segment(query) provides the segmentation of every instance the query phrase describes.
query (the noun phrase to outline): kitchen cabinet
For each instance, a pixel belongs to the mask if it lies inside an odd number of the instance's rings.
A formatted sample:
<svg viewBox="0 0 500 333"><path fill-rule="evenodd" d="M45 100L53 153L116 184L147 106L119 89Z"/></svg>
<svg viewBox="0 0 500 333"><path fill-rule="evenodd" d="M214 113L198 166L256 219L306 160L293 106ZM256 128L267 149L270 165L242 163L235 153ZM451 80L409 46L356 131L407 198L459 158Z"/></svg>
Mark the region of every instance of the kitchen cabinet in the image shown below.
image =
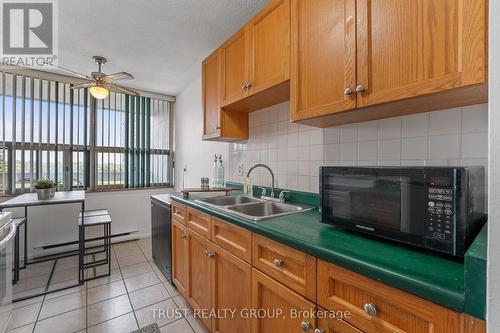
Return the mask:
<svg viewBox="0 0 500 333"><path fill-rule="evenodd" d="M211 281L212 299L212 309L223 312L225 308L234 310L234 314L226 313L226 315L214 318L212 325L212 332L229 333L237 332L244 333L250 333L251 329L251 320L242 316L251 303L251 266L247 263L226 251L218 246L213 246L214 252L214 256L212 257L213 273Z"/></svg>
<svg viewBox="0 0 500 333"><path fill-rule="evenodd" d="M309 318L311 314L315 312L316 308L315 304L281 284L254 268L252 270L252 308L261 311L262 316L256 316L252 320L252 333L263 333L313 331L316 323L314 318Z"/></svg>
<svg viewBox="0 0 500 333"><path fill-rule="evenodd" d="M290 98L289 80L290 76L290 0L274 0L263 9L220 47L221 75L220 87L221 91L221 109L231 115L249 112L286 101Z"/></svg>
<svg viewBox="0 0 500 333"><path fill-rule="evenodd" d="M353 90L356 83L356 29L355 12L356 0L292 1L292 41L291 98L292 120L298 120L316 117L356 108L356 96Z"/></svg>
<svg viewBox="0 0 500 333"><path fill-rule="evenodd" d="M188 257L187 228L175 219L172 219L172 279L177 288L182 295L187 296L189 286L188 275Z"/></svg>
<svg viewBox="0 0 500 333"><path fill-rule="evenodd" d="M249 70L248 93L252 95L272 87L285 81L289 80L290 70L290 4L289 0L281 0L272 2L254 17L247 25L247 33L249 37L250 48L249 61Z"/></svg>
<svg viewBox="0 0 500 333"><path fill-rule="evenodd" d="M392 287L383 284L330 263L318 259L318 303L324 308L331 311L348 311L351 315L345 318L346 322L363 332L376 333L389 333L404 332L414 333L449 332L461 332L461 314L444 308L435 304Z"/></svg>
<svg viewBox="0 0 500 333"><path fill-rule="evenodd" d="M252 241L252 265L263 272L302 295L314 301L316 300L316 258L264 237L253 234Z"/></svg>
<svg viewBox="0 0 500 333"><path fill-rule="evenodd" d="M202 62L202 84L203 106L203 116L204 120L203 135L203 140L209 140L228 141L248 139L248 114L236 112L227 112L221 109L221 93L220 89L221 73L221 50L216 50ZM232 52L228 52L230 56Z"/></svg>
<svg viewBox="0 0 500 333"><path fill-rule="evenodd" d="M210 284L212 273L212 264L211 260L214 255L213 251L210 247L209 241L199 235L195 232L188 230L188 249L187 253L188 259L188 272L189 280L188 285L187 300L194 309L200 310L212 308L212 298ZM199 319L208 327L211 328L211 318L203 316Z"/></svg>
<svg viewBox="0 0 500 333"><path fill-rule="evenodd" d="M368 120L484 102L486 98L487 68L487 47L486 0L445 0L441 1L415 0L396 1L390 0L343 0L321 1L292 0L292 43L291 92L292 120L322 127Z"/></svg>
<svg viewBox="0 0 500 333"><path fill-rule="evenodd" d="M181 224L173 214L173 282L194 309L207 311L214 310L220 314L226 309L235 309L234 315L204 318L203 323L212 332L243 332L262 333L273 332L358 333L429 333L433 332L448 333L462 332L467 333L485 333L485 321L451 310L411 294L311 256L298 250L253 233L248 230L199 211L176 203L177 209L184 212L188 224ZM198 231L209 230L202 236Z"/></svg>

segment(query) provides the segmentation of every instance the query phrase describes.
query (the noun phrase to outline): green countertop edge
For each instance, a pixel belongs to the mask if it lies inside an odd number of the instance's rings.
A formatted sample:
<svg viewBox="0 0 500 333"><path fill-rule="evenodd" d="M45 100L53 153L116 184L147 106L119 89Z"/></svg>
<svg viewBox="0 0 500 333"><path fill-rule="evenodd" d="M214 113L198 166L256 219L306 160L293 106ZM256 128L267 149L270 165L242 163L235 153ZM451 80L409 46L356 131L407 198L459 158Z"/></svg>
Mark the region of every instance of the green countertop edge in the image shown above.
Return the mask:
<svg viewBox="0 0 500 333"><path fill-rule="evenodd" d="M470 289L465 287L465 272L469 272L469 281L485 280L486 270L482 268L480 264L485 256L481 246L481 233L469 250L466 256L465 264L429 254L397 244L375 240L371 238L342 231L320 223L318 210L271 219L256 223L224 212L190 199L183 199L179 194L173 194L172 199L186 205L230 222L324 260L421 297L456 311L463 312L481 319L485 318L485 290L479 284ZM299 192L294 192L287 194L289 201L317 206L319 202L318 195L313 193ZM303 232L310 228L319 238L316 243L295 237L284 229L295 225L299 231ZM335 236L336 240L343 239L344 244L349 244L351 248L347 250L330 246L331 240L323 240L328 244L320 244L324 235ZM361 256L359 249L353 249L349 243L360 244L368 249ZM397 258L409 260L409 264L403 269ZM227 186L240 190L242 186L237 183L228 183ZM253 194L257 197L261 190L254 186ZM415 271L415 266L425 265L425 270ZM418 276L408 273L413 269ZM383 253L391 255L385 258ZM465 265L470 265L469 269L465 269ZM309 224L304 229L304 223ZM378 257L375 253L382 253Z"/></svg>
<svg viewBox="0 0 500 333"><path fill-rule="evenodd" d="M480 319L485 320L486 308L486 290L487 280L486 276L487 266L487 242L488 238L487 229L487 225L486 223L468 250L465 256L465 299L464 312Z"/></svg>

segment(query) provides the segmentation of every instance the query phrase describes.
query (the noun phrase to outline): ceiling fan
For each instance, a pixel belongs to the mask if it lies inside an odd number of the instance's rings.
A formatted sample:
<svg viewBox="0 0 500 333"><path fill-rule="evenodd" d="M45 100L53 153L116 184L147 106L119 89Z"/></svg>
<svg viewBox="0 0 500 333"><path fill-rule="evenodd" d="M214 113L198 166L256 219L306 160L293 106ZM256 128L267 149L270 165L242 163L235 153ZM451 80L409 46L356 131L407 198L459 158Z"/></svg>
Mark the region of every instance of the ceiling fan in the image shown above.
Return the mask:
<svg viewBox="0 0 500 333"><path fill-rule="evenodd" d="M61 69L68 71L79 76L87 82L74 86L70 89L89 88L90 94L97 99L104 99L108 96L110 91L121 93L133 96L138 96L139 93L131 89L115 84L116 81L131 80L135 78L132 75L126 72L120 72L112 74L106 74L102 72L102 67L107 61L106 57L98 56L92 56L93 60L97 63L98 68L98 72L92 72L90 76L88 76L57 66Z"/></svg>

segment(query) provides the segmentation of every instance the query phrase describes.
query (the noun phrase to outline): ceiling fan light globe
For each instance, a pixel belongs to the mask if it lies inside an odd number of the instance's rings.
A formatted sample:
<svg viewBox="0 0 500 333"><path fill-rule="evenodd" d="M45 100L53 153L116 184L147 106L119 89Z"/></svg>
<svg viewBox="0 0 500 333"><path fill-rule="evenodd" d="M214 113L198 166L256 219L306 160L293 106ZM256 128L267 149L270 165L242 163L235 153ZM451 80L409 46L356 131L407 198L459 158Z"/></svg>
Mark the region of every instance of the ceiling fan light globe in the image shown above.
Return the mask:
<svg viewBox="0 0 500 333"><path fill-rule="evenodd" d="M109 94L109 90L103 87L99 86L93 86L95 87L90 87L90 93L94 98L99 99L105 99Z"/></svg>

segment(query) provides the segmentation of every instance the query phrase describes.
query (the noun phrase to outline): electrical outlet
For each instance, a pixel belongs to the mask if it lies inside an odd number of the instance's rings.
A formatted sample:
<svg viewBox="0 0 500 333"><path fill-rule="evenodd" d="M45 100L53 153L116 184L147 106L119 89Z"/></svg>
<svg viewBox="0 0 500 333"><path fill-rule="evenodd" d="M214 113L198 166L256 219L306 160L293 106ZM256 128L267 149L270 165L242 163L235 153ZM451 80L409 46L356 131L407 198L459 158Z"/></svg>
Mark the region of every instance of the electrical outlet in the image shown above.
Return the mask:
<svg viewBox="0 0 500 333"><path fill-rule="evenodd" d="M241 162L239 162L237 166L237 175L239 176L243 176L243 163Z"/></svg>

